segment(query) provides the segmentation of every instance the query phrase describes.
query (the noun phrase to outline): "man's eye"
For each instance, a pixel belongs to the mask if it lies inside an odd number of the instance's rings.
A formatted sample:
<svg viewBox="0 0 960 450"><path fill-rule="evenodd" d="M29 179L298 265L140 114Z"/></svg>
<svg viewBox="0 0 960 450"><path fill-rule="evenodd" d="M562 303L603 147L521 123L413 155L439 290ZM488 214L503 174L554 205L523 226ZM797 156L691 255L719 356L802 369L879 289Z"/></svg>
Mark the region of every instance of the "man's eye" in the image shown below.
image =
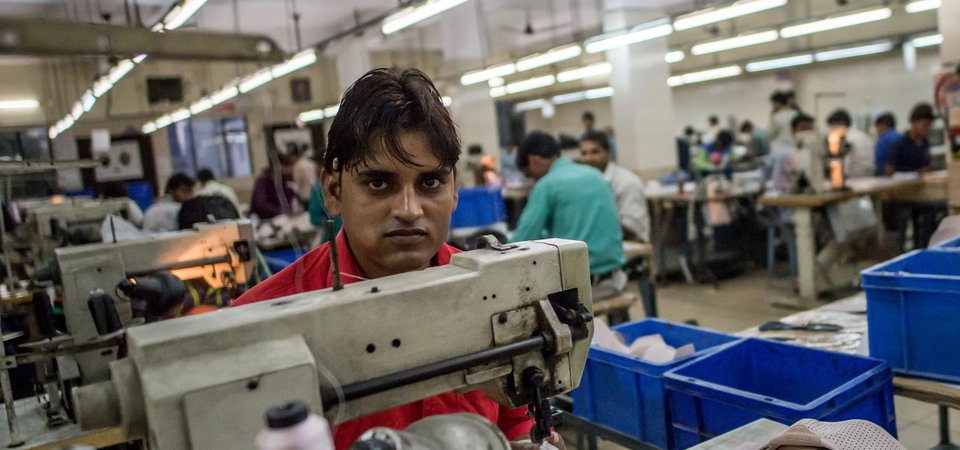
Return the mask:
<svg viewBox="0 0 960 450"><path fill-rule="evenodd" d="M387 187L387 183L383 180L373 180L368 182L368 185L371 189L376 190L382 190L386 188Z"/></svg>
<svg viewBox="0 0 960 450"><path fill-rule="evenodd" d="M425 187L432 189L438 188L440 187L442 183L440 179L434 178L430 178L432 179L426 179L423 183Z"/></svg>

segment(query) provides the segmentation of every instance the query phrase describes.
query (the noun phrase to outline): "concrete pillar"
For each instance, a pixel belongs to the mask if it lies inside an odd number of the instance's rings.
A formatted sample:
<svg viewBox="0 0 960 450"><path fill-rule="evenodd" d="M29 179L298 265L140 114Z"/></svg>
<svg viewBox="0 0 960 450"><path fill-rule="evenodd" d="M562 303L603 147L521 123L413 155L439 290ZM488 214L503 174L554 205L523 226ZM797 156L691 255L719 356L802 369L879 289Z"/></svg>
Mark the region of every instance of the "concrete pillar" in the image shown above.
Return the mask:
<svg viewBox="0 0 960 450"><path fill-rule="evenodd" d="M483 154L490 154L499 156L500 151L494 99L489 96L489 88L485 82L469 86L460 86L448 91L453 100L451 107L451 115L459 130L463 153L460 166L462 183L467 186L473 186L473 176L469 172L465 164L468 160L467 149L470 145L479 144L483 149Z"/></svg>
<svg viewBox="0 0 960 450"><path fill-rule="evenodd" d="M955 68L960 61L960 1L943 1L938 11L938 28L944 39L940 47L940 59L946 68L950 69ZM947 161L948 165L948 201L952 214L960 213L960 161L948 155Z"/></svg>
<svg viewBox="0 0 960 450"><path fill-rule="evenodd" d="M346 91L353 82L372 68L370 55L368 49L372 47L365 42L365 36L352 36L338 42L333 52L336 56L336 66L338 78L338 84L341 94Z"/></svg>
<svg viewBox="0 0 960 450"><path fill-rule="evenodd" d="M665 37L608 50L605 55L612 68L610 83L614 90L611 102L616 143L619 163L623 166L635 170L646 170L676 167L675 119L672 92L666 83L671 71L663 58L668 49ZM603 25L605 31L613 31L663 18L667 16L662 10L643 8L638 2L606 1Z"/></svg>

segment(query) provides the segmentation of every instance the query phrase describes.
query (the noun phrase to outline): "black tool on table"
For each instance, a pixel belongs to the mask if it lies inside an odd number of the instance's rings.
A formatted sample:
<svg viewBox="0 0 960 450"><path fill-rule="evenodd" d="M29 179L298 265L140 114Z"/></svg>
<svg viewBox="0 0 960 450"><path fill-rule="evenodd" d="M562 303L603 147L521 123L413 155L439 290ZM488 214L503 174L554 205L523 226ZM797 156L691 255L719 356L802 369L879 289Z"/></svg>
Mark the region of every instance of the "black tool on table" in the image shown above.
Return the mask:
<svg viewBox="0 0 960 450"><path fill-rule="evenodd" d="M797 325L790 324L778 321L770 321L759 326L759 331L771 331L794 330L804 331L827 332L837 332L843 330L843 327L839 325L827 323L816 323L812 322L807 324Z"/></svg>

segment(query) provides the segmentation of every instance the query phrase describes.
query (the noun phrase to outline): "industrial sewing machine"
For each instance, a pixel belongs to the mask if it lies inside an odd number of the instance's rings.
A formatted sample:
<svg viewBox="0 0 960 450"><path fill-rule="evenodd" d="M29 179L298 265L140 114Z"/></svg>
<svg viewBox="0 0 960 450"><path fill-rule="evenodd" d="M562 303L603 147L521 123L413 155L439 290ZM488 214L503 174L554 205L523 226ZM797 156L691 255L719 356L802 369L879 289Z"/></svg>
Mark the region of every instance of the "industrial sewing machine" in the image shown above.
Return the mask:
<svg viewBox="0 0 960 450"><path fill-rule="evenodd" d="M215 317L186 317L127 329L128 357L110 364L111 380L75 389L78 421L83 429L119 427L126 439L146 439L151 449L252 449L256 433L263 427L263 414L269 407L294 399L302 400L334 424L444 392L482 389L491 399L508 406L529 405L536 423L532 432L535 442L550 432L548 397L573 390L579 383L592 335L591 296L587 247L580 242L555 239L501 245L491 238L482 249L454 255L449 265L327 289L219 311Z"/></svg>
<svg viewBox="0 0 960 450"><path fill-rule="evenodd" d="M255 244L253 226L247 219L195 225L194 229L151 235L137 240L59 248L55 250L56 264L46 276L60 287L67 334L52 334L41 340L23 345L29 352L5 357L3 369L9 369L21 364L34 363L43 364L47 372L45 379L48 398L48 416L54 416L59 411L58 390L68 393L74 386L107 380L109 376L109 364L117 359L125 328L143 323L143 318L134 317L130 300L116 295L118 284L135 277L141 277L160 272L168 272L181 280L203 279L208 287L229 288L246 284L255 263L252 254ZM15 417L8 410L8 419L12 437L15 433ZM101 323L104 317L116 317L112 323ZM7 378L7 371L2 370L0 377ZM70 407L68 394L65 399ZM50 364L55 358L56 366Z"/></svg>

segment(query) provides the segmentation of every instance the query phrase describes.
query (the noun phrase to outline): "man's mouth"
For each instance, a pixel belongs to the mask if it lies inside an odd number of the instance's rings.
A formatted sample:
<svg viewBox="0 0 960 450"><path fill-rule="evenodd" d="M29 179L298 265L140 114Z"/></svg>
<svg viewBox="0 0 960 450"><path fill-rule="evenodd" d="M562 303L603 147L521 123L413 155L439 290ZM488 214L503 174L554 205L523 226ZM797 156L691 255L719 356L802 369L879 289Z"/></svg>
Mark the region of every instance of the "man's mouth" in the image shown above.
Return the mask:
<svg viewBox="0 0 960 450"><path fill-rule="evenodd" d="M424 240L427 236L426 230L418 228L410 228L408 229L400 229L392 230L386 233L385 237L391 242L398 245L410 245L417 244Z"/></svg>

